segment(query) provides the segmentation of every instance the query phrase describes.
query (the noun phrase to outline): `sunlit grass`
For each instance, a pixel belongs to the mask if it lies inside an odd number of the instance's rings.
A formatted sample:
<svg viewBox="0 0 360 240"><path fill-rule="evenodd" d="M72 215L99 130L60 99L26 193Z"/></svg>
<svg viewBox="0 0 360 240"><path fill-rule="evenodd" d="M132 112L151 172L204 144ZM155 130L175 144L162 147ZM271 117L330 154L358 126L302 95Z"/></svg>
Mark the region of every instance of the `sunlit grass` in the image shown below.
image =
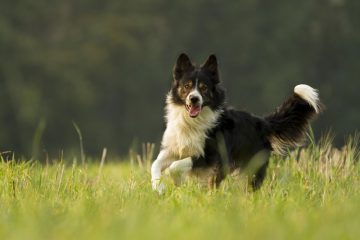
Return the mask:
<svg viewBox="0 0 360 240"><path fill-rule="evenodd" d="M73 163L58 162L50 165L42 165L35 161L25 162L3 160L0 164L0 239L232 239L358 239L360 235L360 176L359 155L357 151L357 138L355 137L343 148L339 150L331 147L331 138L326 139L317 144L311 144L308 148L298 149L289 153L287 157L273 156L264 186L254 194L248 190L244 180L240 177L228 177L218 190L209 192L194 181L190 181L177 189L168 181L168 191L161 197L151 190L150 177L147 164L140 163L146 156L140 157L138 162L128 163L105 163L100 172L100 163L88 163L84 166Z"/></svg>

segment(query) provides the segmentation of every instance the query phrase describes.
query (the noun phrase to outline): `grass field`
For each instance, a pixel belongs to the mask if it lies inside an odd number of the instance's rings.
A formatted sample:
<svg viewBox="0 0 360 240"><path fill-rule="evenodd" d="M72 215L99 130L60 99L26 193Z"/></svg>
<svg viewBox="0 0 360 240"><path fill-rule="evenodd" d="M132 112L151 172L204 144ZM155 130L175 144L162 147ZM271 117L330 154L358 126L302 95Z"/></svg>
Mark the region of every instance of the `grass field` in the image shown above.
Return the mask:
<svg viewBox="0 0 360 240"><path fill-rule="evenodd" d="M261 189L254 193L248 190L243 177L229 177L217 191L210 191L203 188L195 181L190 181L177 189L168 181L168 190L162 197L151 191L150 176L145 166L141 167L137 164L105 162L102 168L98 162L88 163L84 166L59 161L49 165L42 165L34 161L26 162L2 160L0 164L0 239L194 239L360 239L360 167L355 141L350 142L341 150L332 149L328 139L322 143L293 151L285 158L273 156L266 181Z"/></svg>

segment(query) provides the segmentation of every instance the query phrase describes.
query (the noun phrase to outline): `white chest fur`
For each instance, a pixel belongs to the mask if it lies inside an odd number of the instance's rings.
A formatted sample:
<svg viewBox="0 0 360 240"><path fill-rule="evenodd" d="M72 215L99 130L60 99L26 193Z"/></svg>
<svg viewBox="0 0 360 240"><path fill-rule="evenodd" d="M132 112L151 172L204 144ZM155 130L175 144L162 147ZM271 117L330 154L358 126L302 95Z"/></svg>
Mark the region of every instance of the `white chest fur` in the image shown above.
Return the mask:
<svg viewBox="0 0 360 240"><path fill-rule="evenodd" d="M167 126L162 139L162 147L168 151L174 158L180 159L192 156L198 157L204 155L204 146L208 131L215 126L222 111L213 111L208 107L204 107L199 115L195 118L190 117L184 106L179 106L168 102L166 109L166 114Z"/></svg>

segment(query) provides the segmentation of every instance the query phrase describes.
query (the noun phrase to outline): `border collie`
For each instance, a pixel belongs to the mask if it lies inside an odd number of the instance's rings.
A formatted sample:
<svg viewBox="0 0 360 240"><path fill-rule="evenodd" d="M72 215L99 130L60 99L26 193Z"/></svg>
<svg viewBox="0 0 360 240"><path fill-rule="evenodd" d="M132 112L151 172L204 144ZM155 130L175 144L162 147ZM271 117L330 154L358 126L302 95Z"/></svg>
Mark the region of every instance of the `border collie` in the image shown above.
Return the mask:
<svg viewBox="0 0 360 240"><path fill-rule="evenodd" d="M298 85L294 88L294 93L279 107L272 113L264 117L257 117L246 112L234 110L226 107L225 100L225 92L220 83L220 79L217 60L215 55L211 55L202 66L195 66L184 52L178 58L173 70L173 80L172 87L166 98L166 119L167 125L162 140L160 153L151 166L152 188L162 194L166 188L161 181L161 176L166 168L177 184L180 176L184 176L206 172L205 176L209 187L217 187L226 175L237 169L249 169L247 173L250 184L254 190L258 189L263 182L268 164L269 156L271 151L281 154L285 152L288 147L298 146L304 138L310 120L320 112L321 104L316 89L304 84Z"/></svg>

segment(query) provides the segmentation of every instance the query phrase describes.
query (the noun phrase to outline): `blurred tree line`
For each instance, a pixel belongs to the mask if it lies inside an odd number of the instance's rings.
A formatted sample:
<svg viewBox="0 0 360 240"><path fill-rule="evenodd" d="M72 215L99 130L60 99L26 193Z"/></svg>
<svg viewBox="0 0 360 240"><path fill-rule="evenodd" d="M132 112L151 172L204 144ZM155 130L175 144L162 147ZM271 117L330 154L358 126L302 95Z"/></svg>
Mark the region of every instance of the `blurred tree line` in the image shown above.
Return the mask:
<svg viewBox="0 0 360 240"><path fill-rule="evenodd" d="M72 121L79 126L83 134L85 149L89 154L98 154L105 145L115 154L125 154L134 140L159 142L164 126L163 113L164 97L171 83L171 68L178 54L186 51L199 65L210 53L216 53L220 63L223 82L228 91L228 101L231 105L261 115L274 109L289 95L296 84L307 83L319 89L327 110L314 125L315 131L318 135L331 128L336 132L338 145L343 141L344 136L358 129L360 118L358 99L360 86L360 0L319 0L285 1L245 0L210 1L200 0L187 1L149 0L130 1L100 0L5 0L1 2L0 13L0 151L12 150L29 156L41 154L43 150L55 155L59 150L72 151L77 148L78 139Z"/></svg>

